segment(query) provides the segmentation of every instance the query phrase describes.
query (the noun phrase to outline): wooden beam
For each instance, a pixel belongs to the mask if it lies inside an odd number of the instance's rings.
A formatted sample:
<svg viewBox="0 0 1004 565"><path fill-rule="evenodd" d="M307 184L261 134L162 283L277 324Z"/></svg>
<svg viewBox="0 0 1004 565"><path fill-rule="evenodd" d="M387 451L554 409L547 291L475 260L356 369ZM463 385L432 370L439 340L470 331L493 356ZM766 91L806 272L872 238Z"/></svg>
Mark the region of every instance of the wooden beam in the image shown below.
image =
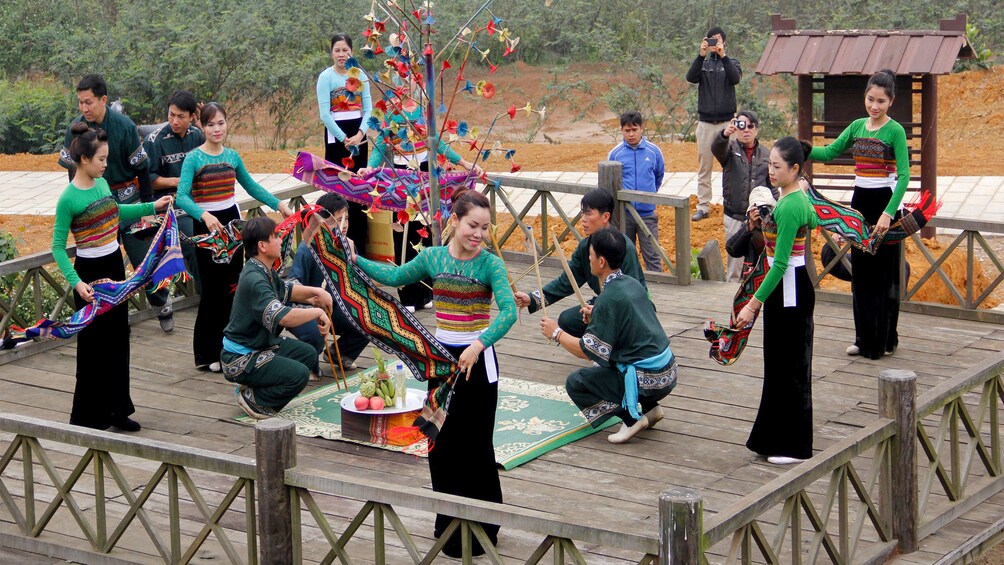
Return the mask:
<svg viewBox="0 0 1004 565"><path fill-rule="evenodd" d="M882 473L880 485L881 499L884 503L882 509L885 521L890 526L893 537L897 539L901 553L914 553L918 548L918 503L916 437L917 433L916 390L916 375L913 371L886 369L880 373L878 392L879 415L896 421L896 434L892 437L888 461L890 473Z"/></svg>
<svg viewBox="0 0 1004 565"><path fill-rule="evenodd" d="M296 426L292 421L279 418L271 418L255 424L255 447L258 478L256 482L259 511L259 530L261 562L280 565L292 565L293 559L292 517L291 513L290 490L285 483L284 472L296 465Z"/></svg>
<svg viewBox="0 0 1004 565"><path fill-rule="evenodd" d="M659 499L660 540L660 563L672 564L679 563L700 563L703 553L703 499L698 491L685 488L675 488L661 492Z"/></svg>

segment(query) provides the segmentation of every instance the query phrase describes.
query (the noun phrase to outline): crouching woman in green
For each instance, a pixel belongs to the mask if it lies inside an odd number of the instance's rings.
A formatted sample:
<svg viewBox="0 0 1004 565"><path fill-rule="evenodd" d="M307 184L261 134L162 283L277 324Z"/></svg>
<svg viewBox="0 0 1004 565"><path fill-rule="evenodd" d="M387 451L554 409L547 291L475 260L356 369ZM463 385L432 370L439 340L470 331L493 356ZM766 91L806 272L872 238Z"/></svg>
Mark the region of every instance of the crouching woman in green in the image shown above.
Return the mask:
<svg viewBox="0 0 1004 565"><path fill-rule="evenodd" d="M766 457L772 464L793 464L812 457L812 423L811 368L814 328L813 317L815 298L813 286L805 267L807 237L819 220L802 186L801 173L812 146L790 136L777 141L771 150L768 167L771 185L781 189L781 195L771 214L760 220L770 267L757 291L735 319L740 328L752 323L759 308L763 307L763 345L764 367L763 388L758 412L746 445L748 449Z"/></svg>
<svg viewBox="0 0 1004 565"><path fill-rule="evenodd" d="M591 273L602 282L601 291L594 304L583 309L583 316L588 325L581 338L570 335L559 327L557 321L546 317L540 321L542 334L575 356L595 362L597 366L582 368L570 374L566 380L566 389L570 397L593 427L598 427L612 416L619 416L623 422L621 429L608 437L608 441L617 444L626 442L643 430L653 426L664 417L659 401L670 393L676 385L678 368L676 360L669 346L669 340L657 317L645 286L620 270L627 252L627 242L622 233L613 228L604 228L589 237L589 261Z"/></svg>
<svg viewBox="0 0 1004 565"><path fill-rule="evenodd" d="M248 258L240 274L229 322L224 331L223 349L220 354L224 378L240 385L237 390L237 404L253 419L265 419L275 415L307 385L310 373L317 370L318 358L315 348L306 342L284 338L279 335L284 328L294 328L315 320L320 334L324 335L330 330L330 322L324 311L332 307L331 295L325 290L284 281L272 267L281 254L281 238L275 233L276 223L268 217L257 217L246 222L241 235ZM310 308L295 308L292 303L311 304Z"/></svg>
<svg viewBox="0 0 1004 565"><path fill-rule="evenodd" d="M494 453L493 438L498 391L499 368L493 345L507 333L516 320L517 310L502 260L481 248L490 227L490 204L485 196L475 191L461 189L454 193L451 219L455 224L454 236L448 245L425 248L414 259L399 267L357 257L357 264L376 281L391 286L410 284L426 278L432 278L436 313L436 337L457 359L463 374L456 379L447 417L428 456L433 491L493 502L502 503L502 492ZM461 556L461 533L457 530L444 547L444 554L453 557ZM443 534L453 517L437 515L434 534L437 538ZM494 546L497 542L498 526L483 524L484 529ZM494 320L489 319L493 294L500 311ZM472 546L475 556L485 552L475 539ZM441 384L437 381L429 381L430 392Z"/></svg>
<svg viewBox="0 0 1004 565"><path fill-rule="evenodd" d="M69 154L76 166L75 176L57 202L51 249L56 262L67 281L75 291L74 300L78 310L94 300L94 290L87 281L106 279L120 281L126 278L118 237L119 222L132 223L170 205L171 197L166 195L154 203L136 204L118 204L113 198L108 183L102 176L106 168L109 153L107 137L103 130L89 128L85 122L73 124L71 131L74 137L69 146ZM140 424L128 417L135 412L129 389L129 363L130 353L128 315L128 304L124 302L96 318L78 334L75 386L70 424L103 430L113 426L123 431L140 431ZM66 252L67 235L72 234L76 243L76 261L72 265Z"/></svg>

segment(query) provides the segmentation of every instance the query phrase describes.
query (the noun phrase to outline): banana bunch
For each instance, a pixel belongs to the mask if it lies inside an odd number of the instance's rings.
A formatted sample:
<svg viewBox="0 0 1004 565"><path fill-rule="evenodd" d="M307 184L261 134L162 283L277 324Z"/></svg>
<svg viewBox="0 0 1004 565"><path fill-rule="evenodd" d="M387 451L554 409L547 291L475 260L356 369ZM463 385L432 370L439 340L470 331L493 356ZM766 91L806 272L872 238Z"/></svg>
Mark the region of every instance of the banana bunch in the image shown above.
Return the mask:
<svg viewBox="0 0 1004 565"><path fill-rule="evenodd" d="M375 393L377 395L384 400L386 407L393 407L395 404L395 387L390 379L381 379L376 382Z"/></svg>

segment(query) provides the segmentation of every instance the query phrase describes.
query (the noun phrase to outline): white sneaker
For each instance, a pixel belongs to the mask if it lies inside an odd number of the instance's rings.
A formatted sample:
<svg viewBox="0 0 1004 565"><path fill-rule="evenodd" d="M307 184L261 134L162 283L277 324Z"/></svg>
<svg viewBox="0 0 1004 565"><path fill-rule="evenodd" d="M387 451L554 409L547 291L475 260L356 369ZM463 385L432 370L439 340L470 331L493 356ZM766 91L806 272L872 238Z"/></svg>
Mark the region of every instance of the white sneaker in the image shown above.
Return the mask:
<svg viewBox="0 0 1004 565"><path fill-rule="evenodd" d="M860 350L858 346L856 345L850 345L852 346L848 346L846 350L846 354L850 356L855 356L860 355Z"/></svg>
<svg viewBox="0 0 1004 565"><path fill-rule="evenodd" d="M423 309L430 309L434 307L434 300L430 300L430 301L423 305Z"/></svg>
<svg viewBox="0 0 1004 565"><path fill-rule="evenodd" d="M608 436L607 438L610 443L617 444L622 444L627 442L641 431L649 427L649 422L646 416L642 414L642 417L633 425L629 427L626 423L622 425L619 431Z"/></svg>
<svg viewBox="0 0 1004 565"><path fill-rule="evenodd" d="M209 365L209 371L218 373L222 372L222 367L221 363L217 361L218 362L214 362Z"/></svg>
<svg viewBox="0 0 1004 565"><path fill-rule="evenodd" d="M803 462L806 460L791 457L783 456L767 456L767 461L772 464L779 465L789 465L798 464Z"/></svg>
<svg viewBox="0 0 1004 565"><path fill-rule="evenodd" d="M411 313L414 313L416 310L417 309L413 306L408 305L410 306L405 306L405 309Z"/></svg>

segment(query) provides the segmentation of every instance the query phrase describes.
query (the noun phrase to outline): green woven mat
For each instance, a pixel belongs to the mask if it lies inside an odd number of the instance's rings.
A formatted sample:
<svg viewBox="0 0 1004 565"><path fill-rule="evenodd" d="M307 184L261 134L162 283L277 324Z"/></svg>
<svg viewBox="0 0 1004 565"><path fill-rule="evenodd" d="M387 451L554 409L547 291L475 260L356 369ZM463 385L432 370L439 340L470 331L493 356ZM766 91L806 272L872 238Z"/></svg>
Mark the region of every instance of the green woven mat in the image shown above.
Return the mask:
<svg viewBox="0 0 1004 565"><path fill-rule="evenodd" d="M549 451L597 432L587 422L575 405L569 400L563 387L502 377L500 381L494 443L497 463L508 471ZM278 416L295 422L298 435L345 441L422 456L427 448L426 439L408 446L383 445L376 443L342 438L340 401L347 395L357 391L360 379L358 374L348 378L349 391L341 390L333 383L304 394L294 399ZM425 384L409 378L407 387L425 389ZM245 415L240 415L234 419L245 423L252 421ZM602 428L615 424L617 419L609 419Z"/></svg>

